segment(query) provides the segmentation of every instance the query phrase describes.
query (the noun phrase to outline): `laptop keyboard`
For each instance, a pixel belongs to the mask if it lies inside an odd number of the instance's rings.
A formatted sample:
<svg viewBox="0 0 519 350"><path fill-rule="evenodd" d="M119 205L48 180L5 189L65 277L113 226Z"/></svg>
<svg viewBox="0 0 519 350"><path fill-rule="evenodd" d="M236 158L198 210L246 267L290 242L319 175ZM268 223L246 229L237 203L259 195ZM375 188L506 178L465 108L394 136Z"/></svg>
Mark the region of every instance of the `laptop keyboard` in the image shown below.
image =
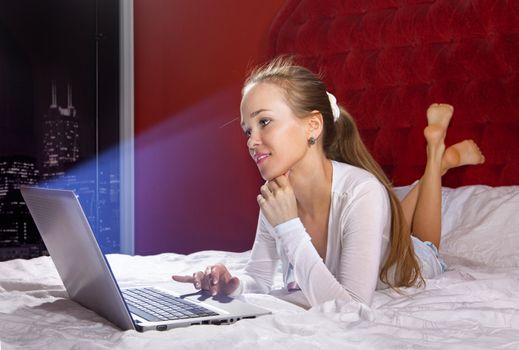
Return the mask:
<svg viewBox="0 0 519 350"><path fill-rule="evenodd" d="M197 304L175 296L165 293L153 288L133 288L131 289L121 290L124 298L131 312L151 322L173 320L194 318L219 315L208 309Z"/></svg>

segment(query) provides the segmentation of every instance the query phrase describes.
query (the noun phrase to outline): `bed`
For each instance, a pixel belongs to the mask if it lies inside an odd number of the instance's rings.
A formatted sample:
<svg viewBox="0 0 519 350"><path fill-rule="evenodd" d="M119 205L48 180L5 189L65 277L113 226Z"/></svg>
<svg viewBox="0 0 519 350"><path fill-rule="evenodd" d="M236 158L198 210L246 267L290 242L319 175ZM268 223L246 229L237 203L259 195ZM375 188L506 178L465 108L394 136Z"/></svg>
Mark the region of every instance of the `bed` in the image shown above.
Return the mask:
<svg viewBox="0 0 519 350"><path fill-rule="evenodd" d="M361 348L381 349L424 348L473 349L519 349L519 172L519 98L519 6L517 1L333 1L287 0L273 24L270 36L270 55L295 54L301 62L313 69L321 68L329 88L356 119L368 146L395 184L398 196L403 196L423 170L425 145L421 135L425 123L424 112L429 103L441 101L455 105L455 113L447 140L447 144L472 137L486 154L486 165L452 171L444 179L441 251L449 267L447 272L435 279L428 279L425 288L408 288L399 293L392 290L376 291L371 307L335 299L309 309L301 293L284 291L279 273L275 281L275 289L270 295L248 294L239 297L272 311L272 315L240 321L231 325L202 325L162 332L121 331L102 318L70 300L49 257L0 262L0 347L27 349L105 348L110 349L175 348L304 349ZM157 284L167 289L175 285L169 275L188 273L218 262L224 263L236 274L244 268L250 252L203 251L189 255L167 254L148 256L107 255L120 286Z"/></svg>
<svg viewBox="0 0 519 350"><path fill-rule="evenodd" d="M372 307L335 300L307 309L304 297L299 292L289 293L282 289L281 273L275 281L275 289L270 295L248 294L239 297L272 311L272 315L240 321L231 325L201 325L161 332L121 331L96 314L69 300L50 257L42 257L30 260L16 260L0 263L0 337L2 348L41 349L97 348L101 349L222 348L253 349L318 349L347 348L394 349L430 347L456 349L510 349L519 348L519 201L519 186L494 187L474 185L455 188L443 188L443 209L444 213L442 251L449 266L448 271L438 278L428 280L425 289L407 289L401 294L388 290L376 291ZM187 273L217 262L223 262L238 274L246 263L250 252L204 251L188 255L166 254L147 256L107 255L120 286L156 284L168 289L174 286L169 277L173 273ZM398 187L397 192L402 196L409 187Z"/></svg>

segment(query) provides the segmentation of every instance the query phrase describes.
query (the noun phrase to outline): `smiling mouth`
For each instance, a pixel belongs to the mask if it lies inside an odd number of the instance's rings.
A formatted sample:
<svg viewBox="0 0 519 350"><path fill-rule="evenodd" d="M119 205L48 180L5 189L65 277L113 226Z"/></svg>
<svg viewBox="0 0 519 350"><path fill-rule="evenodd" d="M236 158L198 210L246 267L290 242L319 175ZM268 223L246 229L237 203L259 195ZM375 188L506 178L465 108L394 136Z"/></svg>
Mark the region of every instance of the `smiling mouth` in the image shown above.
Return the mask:
<svg viewBox="0 0 519 350"><path fill-rule="evenodd" d="M267 154L262 154L258 156L255 157L255 158L257 165L258 165L268 158L271 154L269 153Z"/></svg>

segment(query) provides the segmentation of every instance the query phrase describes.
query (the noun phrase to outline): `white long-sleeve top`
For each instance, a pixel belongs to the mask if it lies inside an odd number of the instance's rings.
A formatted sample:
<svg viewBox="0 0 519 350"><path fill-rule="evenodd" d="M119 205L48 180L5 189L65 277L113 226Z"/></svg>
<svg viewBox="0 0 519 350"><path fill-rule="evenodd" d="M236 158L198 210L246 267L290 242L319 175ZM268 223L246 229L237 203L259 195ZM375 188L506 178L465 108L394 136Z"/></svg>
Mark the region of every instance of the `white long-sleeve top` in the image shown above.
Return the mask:
<svg viewBox="0 0 519 350"><path fill-rule="evenodd" d="M386 189L371 173L348 164L332 161L332 175L331 204L328 225L328 235L326 255L324 262L311 242L311 237L298 217L273 228L260 211L256 236L249 261L243 274L238 276L241 284L232 296L246 292L269 293L277 264L280 260L286 285L292 269L296 281L309 303L313 306L332 299L351 299L370 305L375 289L384 285L379 280L379 275L389 248L391 213L389 199Z"/></svg>

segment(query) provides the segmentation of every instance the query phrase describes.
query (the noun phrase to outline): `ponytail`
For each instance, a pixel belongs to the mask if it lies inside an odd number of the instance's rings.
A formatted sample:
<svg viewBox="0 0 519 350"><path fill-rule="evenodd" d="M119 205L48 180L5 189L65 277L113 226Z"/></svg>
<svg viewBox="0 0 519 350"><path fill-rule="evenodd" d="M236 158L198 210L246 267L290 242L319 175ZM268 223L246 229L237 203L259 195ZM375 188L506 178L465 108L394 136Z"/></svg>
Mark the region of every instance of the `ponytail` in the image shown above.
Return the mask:
<svg viewBox="0 0 519 350"><path fill-rule="evenodd" d="M332 135L327 135L324 146L327 158L332 159L359 167L372 173L384 186L389 196L391 211L391 234L390 241L391 245L389 253L380 273L380 280L392 287L409 287L415 285L421 285L425 282L420 271L420 267L413 250L410 228L405 219L400 202L393 190L392 185L380 166L373 158L364 144L354 121L348 112L341 108L341 116L334 124ZM389 270L395 264L395 272L394 279L389 278Z"/></svg>

